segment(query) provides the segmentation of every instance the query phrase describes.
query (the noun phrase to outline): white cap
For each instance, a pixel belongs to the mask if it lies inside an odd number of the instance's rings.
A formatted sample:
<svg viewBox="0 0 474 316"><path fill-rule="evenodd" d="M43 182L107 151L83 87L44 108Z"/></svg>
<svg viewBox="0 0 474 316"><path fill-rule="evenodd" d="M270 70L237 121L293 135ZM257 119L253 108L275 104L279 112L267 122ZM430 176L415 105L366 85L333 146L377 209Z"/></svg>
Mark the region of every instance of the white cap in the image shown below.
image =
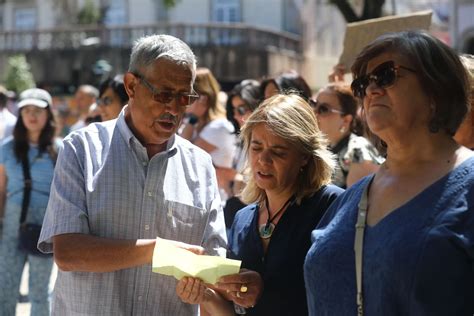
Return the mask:
<svg viewBox="0 0 474 316"><path fill-rule="evenodd" d="M37 88L31 88L33 89L28 89L24 91L20 94L18 106L19 109L25 106L30 105L36 106L41 108L45 108L52 105L52 98L50 94L45 90Z"/></svg>

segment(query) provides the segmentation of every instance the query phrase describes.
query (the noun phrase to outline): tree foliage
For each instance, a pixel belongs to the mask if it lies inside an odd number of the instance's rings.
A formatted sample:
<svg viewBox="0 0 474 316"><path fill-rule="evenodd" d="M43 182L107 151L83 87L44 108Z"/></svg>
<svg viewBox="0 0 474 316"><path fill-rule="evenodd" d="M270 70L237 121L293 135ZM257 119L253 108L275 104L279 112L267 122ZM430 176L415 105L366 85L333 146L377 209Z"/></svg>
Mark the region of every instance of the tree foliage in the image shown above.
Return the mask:
<svg viewBox="0 0 474 316"><path fill-rule="evenodd" d="M357 15L348 0L329 0L329 2L337 7L348 23L366 20L368 19L377 18L382 16L382 10L385 0L364 0L363 9L361 15Z"/></svg>
<svg viewBox="0 0 474 316"><path fill-rule="evenodd" d="M171 8L175 6L179 0L162 0L165 7L167 8Z"/></svg>
<svg viewBox="0 0 474 316"><path fill-rule="evenodd" d="M30 70L30 66L27 61L25 55L15 55L8 58L7 65L5 84L6 88L9 90L15 91L17 94L27 89L35 87L35 82L32 74Z"/></svg>
<svg viewBox="0 0 474 316"><path fill-rule="evenodd" d="M86 0L85 4L84 5L80 11L79 10L77 21L78 19L78 24L88 25L89 24L94 24L99 22L101 18L101 15L100 8L96 7L93 1L91 0Z"/></svg>

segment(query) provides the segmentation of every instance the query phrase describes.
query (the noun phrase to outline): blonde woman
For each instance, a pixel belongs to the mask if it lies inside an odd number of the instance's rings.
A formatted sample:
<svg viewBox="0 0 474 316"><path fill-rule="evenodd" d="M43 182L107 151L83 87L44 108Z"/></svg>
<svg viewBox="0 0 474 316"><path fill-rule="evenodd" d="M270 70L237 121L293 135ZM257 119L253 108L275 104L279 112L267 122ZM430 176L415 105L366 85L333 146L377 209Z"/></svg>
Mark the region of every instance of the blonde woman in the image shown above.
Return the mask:
<svg viewBox="0 0 474 316"><path fill-rule="evenodd" d="M244 125L241 132L245 147L248 152L249 180L242 192L242 200L250 204L238 212L229 234L228 256L233 259L242 260L242 270L240 274L223 277L217 285L217 291L211 289L200 292L206 293L201 300L196 299L199 286L205 287L199 280L187 278L180 281L178 294L185 301L202 303L201 308L211 314L219 313L215 306L222 306L222 293L237 305L246 309L246 315L307 315L305 288L303 278L303 262L310 245L311 232L334 199L341 193L342 189L329 184L335 163L330 152L326 147L324 137L317 127L316 118L310 106L301 97L294 95L276 95L266 100L253 112Z"/></svg>
<svg viewBox="0 0 474 316"><path fill-rule="evenodd" d="M200 95L199 99L192 104L187 110L187 119L181 131L181 136L189 140L206 151L211 155L213 163L216 168L220 168L231 169L233 161L235 149L235 139L234 128L231 122L227 120L224 106L219 103L218 96L220 90L220 86L210 70L206 68L198 68L196 72L196 78L194 86L195 91ZM221 197L225 198L230 189L226 180L218 177L218 181L221 192Z"/></svg>

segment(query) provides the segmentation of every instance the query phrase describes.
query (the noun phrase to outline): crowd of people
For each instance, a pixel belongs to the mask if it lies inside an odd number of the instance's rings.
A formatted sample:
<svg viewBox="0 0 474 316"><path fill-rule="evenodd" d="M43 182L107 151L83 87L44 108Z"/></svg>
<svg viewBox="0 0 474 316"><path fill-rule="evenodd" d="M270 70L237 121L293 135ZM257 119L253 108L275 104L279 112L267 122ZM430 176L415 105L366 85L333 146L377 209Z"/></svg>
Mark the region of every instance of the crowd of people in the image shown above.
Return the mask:
<svg viewBox="0 0 474 316"><path fill-rule="evenodd" d="M15 315L22 270L28 261L30 267L29 294L32 315L369 315L472 315L474 311L474 145L474 56L460 56L433 36L420 30L384 34L359 52L351 70L354 81L344 82L340 73L330 74L327 85L313 92L302 76L293 70L266 79L250 78L241 81L225 94L210 69L196 66L196 58L187 43L168 35L152 35L138 39L132 50L128 72L104 80L98 88L81 84L74 96L81 114L64 139L57 138L51 95L41 88L28 89L18 96L18 119L6 111L7 91L0 87L1 130L0 159L0 216L3 226L0 242L0 315ZM241 261L241 272L220 278L215 285L190 276L177 280L151 271L152 257L161 255L157 237L170 240L178 247L199 254L222 256ZM54 259L59 269L52 296L47 290ZM36 233L33 249L26 249L23 244L28 228Z"/></svg>

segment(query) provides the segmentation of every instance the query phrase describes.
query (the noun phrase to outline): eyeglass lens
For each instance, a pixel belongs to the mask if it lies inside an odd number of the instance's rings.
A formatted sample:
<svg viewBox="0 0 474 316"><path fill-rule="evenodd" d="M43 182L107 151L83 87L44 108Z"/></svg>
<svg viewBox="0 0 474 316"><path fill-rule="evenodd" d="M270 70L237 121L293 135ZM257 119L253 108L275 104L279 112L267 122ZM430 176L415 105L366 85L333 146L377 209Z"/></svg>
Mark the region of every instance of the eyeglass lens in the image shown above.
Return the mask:
<svg viewBox="0 0 474 316"><path fill-rule="evenodd" d="M365 97L366 92L365 92L367 88L371 82L375 82L376 85L382 88L386 88L394 83L396 78L396 70L393 61L388 61L383 63L378 66L370 73L360 77L353 81L351 87L355 96L361 98Z"/></svg>
<svg viewBox="0 0 474 316"><path fill-rule="evenodd" d="M166 104L170 103L174 98L177 104L181 106L187 106L195 102L199 97L199 95L195 93L193 94L176 93L176 94L169 91L159 91L155 88L141 75L137 73L135 75L151 92L155 101L161 103Z"/></svg>

